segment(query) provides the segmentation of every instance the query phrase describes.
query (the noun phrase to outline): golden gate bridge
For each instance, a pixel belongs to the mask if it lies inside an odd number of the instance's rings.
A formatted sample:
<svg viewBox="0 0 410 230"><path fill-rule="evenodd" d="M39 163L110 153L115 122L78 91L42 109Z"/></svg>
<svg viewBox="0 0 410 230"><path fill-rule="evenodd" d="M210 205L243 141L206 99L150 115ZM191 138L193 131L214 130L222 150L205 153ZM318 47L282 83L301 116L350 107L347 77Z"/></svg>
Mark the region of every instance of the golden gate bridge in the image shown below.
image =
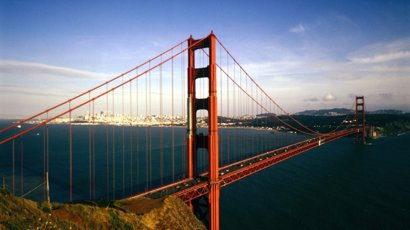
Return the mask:
<svg viewBox="0 0 410 230"><path fill-rule="evenodd" d="M364 96L357 96L355 102L355 114L349 115L330 132L321 133L305 125L276 103L250 75L216 36L212 32L203 38L196 40L190 37L147 61L89 90L34 115L1 128L0 141L2 164L0 174L3 178L3 185L16 195L25 196L36 191L41 193L45 201L57 188L59 200L70 202L81 199L114 199L142 197L159 198L170 195L177 196L187 203L198 217L206 221L210 229L219 229L219 197L221 188L280 162L339 138L355 134L358 141L364 143L366 130Z"/></svg>

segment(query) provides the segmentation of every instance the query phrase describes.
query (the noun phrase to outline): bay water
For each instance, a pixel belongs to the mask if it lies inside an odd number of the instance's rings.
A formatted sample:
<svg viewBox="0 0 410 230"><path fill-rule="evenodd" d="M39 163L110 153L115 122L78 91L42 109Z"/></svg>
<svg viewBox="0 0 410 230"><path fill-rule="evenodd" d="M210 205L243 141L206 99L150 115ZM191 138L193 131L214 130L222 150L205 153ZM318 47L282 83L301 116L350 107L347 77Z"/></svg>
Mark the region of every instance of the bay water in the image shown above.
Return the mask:
<svg viewBox="0 0 410 230"><path fill-rule="evenodd" d="M371 145L355 144L353 138L343 138L304 153L223 188L221 192L221 229L410 229L410 133L401 136L391 137L384 137L374 140Z"/></svg>
<svg viewBox="0 0 410 230"><path fill-rule="evenodd" d="M395 137L383 137L372 141L371 145L356 144L353 137L342 138L304 153L222 188L220 203L220 215L221 229L410 229L410 140L410 133ZM73 200L95 198L116 199L128 196L164 184L179 180L186 176L186 129L182 127L165 128L94 126L73 126ZM308 138L301 135L243 128L233 128L220 130L220 152L221 164L225 164L248 157L250 152L260 152ZM44 129L40 129L14 141L15 159L15 194L21 195L43 182L44 158ZM69 158L68 125L50 125L48 129L49 135L48 155L50 180L50 194L52 201L68 202ZM8 189L11 190L12 152L13 147L10 143L0 146L0 175L5 178ZM42 200L44 193L41 187L26 195L29 199ZM199 152L198 166L201 171L207 167L207 155ZM161 154L163 154L163 180L159 171ZM24 176L23 190L21 186L21 172ZM173 131L175 135L173 141L169 137ZM8 124L8 121L2 121L2 127ZM255 142L260 143L259 147L253 147ZM164 135L161 143L157 137ZM21 151L25 157L21 163ZM173 161L174 169L170 168Z"/></svg>

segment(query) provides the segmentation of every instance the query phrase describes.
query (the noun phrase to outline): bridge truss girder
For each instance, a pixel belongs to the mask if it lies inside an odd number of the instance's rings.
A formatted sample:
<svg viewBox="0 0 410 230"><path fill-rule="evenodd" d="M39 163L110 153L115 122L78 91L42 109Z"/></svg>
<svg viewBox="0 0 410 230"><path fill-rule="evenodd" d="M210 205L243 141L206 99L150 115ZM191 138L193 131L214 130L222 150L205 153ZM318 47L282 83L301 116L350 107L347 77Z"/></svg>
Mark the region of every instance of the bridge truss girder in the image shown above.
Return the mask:
<svg viewBox="0 0 410 230"><path fill-rule="evenodd" d="M351 135L357 132L356 128L342 131L300 142L295 144L270 151L234 164L222 167L220 171L221 173L225 169L234 165L239 165L245 163L245 165L239 169L230 172L220 176L218 183L222 187L246 177L281 162L305 152L326 143L328 143L339 138ZM204 181L174 194L182 200L187 203L202 196L207 195L210 191L210 186L208 182ZM250 164L246 164L246 162L256 161L257 162Z"/></svg>

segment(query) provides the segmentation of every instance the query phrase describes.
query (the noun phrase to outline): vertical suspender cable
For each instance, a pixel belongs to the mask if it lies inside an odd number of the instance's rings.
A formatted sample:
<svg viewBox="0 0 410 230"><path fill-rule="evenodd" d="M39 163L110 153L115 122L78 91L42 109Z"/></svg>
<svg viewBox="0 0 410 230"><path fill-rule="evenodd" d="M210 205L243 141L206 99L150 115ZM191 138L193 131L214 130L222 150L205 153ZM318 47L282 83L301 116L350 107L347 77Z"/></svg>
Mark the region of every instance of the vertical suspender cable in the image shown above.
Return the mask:
<svg viewBox="0 0 410 230"><path fill-rule="evenodd" d="M257 93L256 95L257 111L256 113L258 117L257 122L258 132L257 136L258 135L257 141L256 145L257 143L257 153L260 153L261 147L260 143L261 141L260 135L261 119L263 119L259 116L258 116L260 113L260 107L259 96L258 89L256 89Z"/></svg>
<svg viewBox="0 0 410 230"><path fill-rule="evenodd" d="M72 119L71 104L71 100L69 103L69 111L70 109L69 116L69 199L71 203L72 201L72 171L73 173L72 166L72 154L73 150L72 141Z"/></svg>
<svg viewBox="0 0 410 230"><path fill-rule="evenodd" d="M268 136L266 132L264 135L264 147L265 151L267 147L267 138ZM268 114L265 119L264 128L265 132L267 129ZM264 107L266 108L270 108L268 106L268 101L266 96L265 98L265 103ZM269 114L269 111L264 110L266 111L263 112Z"/></svg>
<svg viewBox="0 0 410 230"><path fill-rule="evenodd" d="M271 135L270 137L270 131L271 133L270 128L270 122L272 111L271 104L269 100L267 100L267 105L268 111L267 110L268 115L267 118L267 125L266 142L266 146L267 150L271 150L272 149L270 139Z"/></svg>
<svg viewBox="0 0 410 230"><path fill-rule="evenodd" d="M188 101L185 101L185 75L184 73L186 72L184 60L184 53L182 53L181 56L181 63L180 61L181 67L181 82L182 90L180 90L181 92L181 115L184 122L187 122L185 115L185 103ZM182 171L184 175L182 176L185 178L187 174L187 164L186 157L185 153L186 147L185 145L181 145L181 151L180 149L181 155L181 164L180 162L181 167L181 171ZM182 44L181 43L180 50L183 50Z"/></svg>
<svg viewBox="0 0 410 230"><path fill-rule="evenodd" d="M139 108L138 103L139 105L139 99L138 95L139 93L139 89L138 84L139 78L137 78L136 81L136 93L135 91L136 97L136 135L136 178L137 176L136 181L137 185L139 185L139 131L138 124ZM138 70L137 68L136 73L138 76Z"/></svg>
<svg viewBox="0 0 410 230"><path fill-rule="evenodd" d="M234 90L235 96L235 110L237 127L241 126L240 125L241 120L240 107L240 97L239 99L240 93L240 86L241 88L240 79L240 68L237 70L236 69L236 67L234 67L235 69L235 75L234 75L236 79L234 84L235 86L235 92ZM236 137L235 144L235 151L234 151L236 156L234 161L238 161L240 159L240 155L241 135L240 129L239 128L236 132L235 139ZM239 71L237 72L239 73L236 73L236 71Z"/></svg>
<svg viewBox="0 0 410 230"><path fill-rule="evenodd" d="M152 186L152 126L153 116L151 108L152 103L152 99L151 82L151 70L149 73L149 78L148 80L149 84L148 89L149 87L149 115L151 124L149 126L149 181L150 189ZM149 69L151 66L151 61L149 64Z"/></svg>
<svg viewBox="0 0 410 230"><path fill-rule="evenodd" d="M262 128L263 134L261 135L263 135L261 139L262 143L263 151L265 150L266 138L265 132L266 128L265 126L267 118L266 117L268 116L264 115L263 117L262 124ZM261 95L261 112L262 114L266 114L267 113L266 109L267 107L265 103L264 105L264 101L263 103L265 96L264 98L262 93ZM266 104L266 99L265 102Z"/></svg>
<svg viewBox="0 0 410 230"><path fill-rule="evenodd" d="M109 94L107 94L106 97L106 111L104 115L105 115L105 120L106 138L106 198L109 199L109 132L107 122L108 122L109 104ZM108 91L108 84L106 87Z"/></svg>
<svg viewBox="0 0 410 230"><path fill-rule="evenodd" d="M232 94L233 92L232 99L233 108L232 110L234 120L236 123L235 115L237 118L237 114L236 93L236 84L235 86L236 78L236 70L235 66L236 66L235 62L233 62L233 79ZM233 135L232 135L233 149L233 160L234 162L237 160L236 157L236 152L237 138L236 140L237 131L234 131Z"/></svg>
<svg viewBox="0 0 410 230"><path fill-rule="evenodd" d="M245 95L246 105L246 114L247 116L251 116L252 115L250 111L249 104L250 99L249 96ZM246 92L248 92L251 90L248 87L248 82L247 78L245 78ZM245 137L249 140L250 139L249 135L248 135ZM247 147L250 147L248 146L249 141L247 141ZM248 152L247 153L248 155Z"/></svg>
<svg viewBox="0 0 410 230"><path fill-rule="evenodd" d="M115 191L116 185L115 180L116 182L115 164L115 151L116 147L115 138L115 123L114 125L115 119L115 106L114 101L115 95L115 91L112 91L112 117L113 121L112 128L112 187L113 199L115 199Z"/></svg>
<svg viewBox="0 0 410 230"><path fill-rule="evenodd" d="M92 104L88 103L88 183L90 200L92 197L92 144L91 127L91 121L92 123L91 114L91 105ZM91 96L89 92L88 95L88 100L90 100Z"/></svg>
<svg viewBox="0 0 410 230"><path fill-rule="evenodd" d="M163 113L162 109L163 111L162 90L162 64L158 67L160 68L159 79L159 86L160 90L159 94L160 104L160 181L161 187L163 184L163 170L164 158L163 153L164 155L163 148ZM160 59L162 63L162 55Z"/></svg>
<svg viewBox="0 0 410 230"><path fill-rule="evenodd" d="M49 200L49 182L48 178L49 168L49 134L48 125L46 125L46 131L47 129L46 136L46 174L47 190L47 200ZM47 113L47 119L48 117L48 111Z"/></svg>
<svg viewBox="0 0 410 230"><path fill-rule="evenodd" d="M89 198L92 199L92 151L91 130L91 105L92 104L88 103L88 145L89 163ZM88 95L88 99L90 100L90 92Z"/></svg>
<svg viewBox="0 0 410 230"><path fill-rule="evenodd" d="M145 118L146 122L146 126L145 147L145 169L146 180L145 191L149 190L148 189L149 183L149 153L149 142L148 138L149 134L148 119L149 119L148 114L148 74L146 74L145 79L145 111L146 113Z"/></svg>
<svg viewBox="0 0 410 230"><path fill-rule="evenodd" d="M121 115L120 120L122 128L122 196L125 196L125 129L124 120L125 116L124 111L124 86L121 87L122 91L122 95L121 104L122 102L121 109ZM122 78L122 82L124 82L124 78Z"/></svg>
<svg viewBox="0 0 410 230"><path fill-rule="evenodd" d="M219 165L222 166L223 164L223 159L224 161L223 155L224 145L224 141L222 133L224 129L219 129L219 130L221 133L221 135L218 135L220 143L219 146ZM221 92L223 84L222 75L222 71L221 67L219 69L219 75L220 85L219 89L220 94L220 100L219 104L220 106L220 117L223 117L223 93ZM221 46L219 46L219 66L221 66L222 66L222 59L221 50ZM223 119L218 122L221 123L222 123Z"/></svg>
<svg viewBox="0 0 410 230"><path fill-rule="evenodd" d="M230 134L231 130L229 127L230 122L231 124L230 112L230 108L229 85L229 79L227 76L226 84L227 90L226 88L227 96L226 98L227 102L227 124L228 122L227 131L229 131L225 134L227 134L227 158L228 162L226 163L230 163L231 162L230 155ZM227 53L226 60L227 68L227 72L229 75L229 64L228 55Z"/></svg>
<svg viewBox="0 0 410 230"><path fill-rule="evenodd" d="M48 179L49 163L48 164L49 156L49 145L48 124L46 124L45 127L45 136L44 138L45 142L44 146L45 150L44 161L45 168L44 181L45 181L44 186L45 184L44 195L46 201L48 198ZM46 118L48 121L48 111L46 114Z"/></svg>
<svg viewBox="0 0 410 230"><path fill-rule="evenodd" d="M24 162L24 144L24 140L22 137L20 140L20 192L22 196L24 193L24 174L23 170Z"/></svg>
<svg viewBox="0 0 410 230"><path fill-rule="evenodd" d="M12 194L15 195L15 139L13 139L12 142Z"/></svg>
<svg viewBox="0 0 410 230"><path fill-rule="evenodd" d="M44 175L43 179L44 183L43 190L43 200L46 201L46 182L45 184L46 178L46 147L46 126L44 126L43 137L43 177Z"/></svg>
<svg viewBox="0 0 410 230"><path fill-rule="evenodd" d="M124 119L125 116L124 111L124 84L121 88L121 113L119 119L120 119L121 131L121 147L122 165L122 196L126 195L125 194L125 134ZM122 77L122 82L124 82L124 77Z"/></svg>
<svg viewBox="0 0 410 230"><path fill-rule="evenodd" d="M186 69L185 54L186 56L188 52L186 51L181 55L182 61L182 68L181 72L182 76L182 86L183 88L181 92L182 92L182 97L181 99L183 103L182 104L182 112L184 120L187 126L187 104L184 102L186 102L187 94L187 87L186 76L187 74ZM187 150L186 146L180 145L184 147L182 147L182 165L185 165L185 170L183 171L187 172L188 168L187 161ZM189 173L184 174L187 176L188 174ZM181 50L182 48L182 43L181 45Z"/></svg>
<svg viewBox="0 0 410 230"><path fill-rule="evenodd" d="M245 145L245 137L246 133L244 128L245 108L246 104L245 101L245 97L244 93L239 91L239 88L238 90L239 96L240 97L238 100L238 106L240 106L240 115L239 113L242 123L241 128L240 141L240 145L239 149L241 158L240 158L241 160L244 159L244 150L246 146ZM242 71L243 70L239 69L239 74L241 87L245 89L244 84L242 81Z"/></svg>
<svg viewBox="0 0 410 230"><path fill-rule="evenodd" d="M129 107L129 120L130 124L129 131L129 140L130 148L129 152L130 158L130 193L133 194L133 127L132 129L133 123L133 112L132 107L133 103L132 96L133 98L132 89L132 82L130 82L129 85L129 96L130 100Z"/></svg>
<svg viewBox="0 0 410 230"><path fill-rule="evenodd" d="M254 120L253 125L254 132L253 130L252 135L252 156L255 153L256 149L255 147L256 143L256 125L257 120L256 111L256 106L257 106L255 102L250 101L252 106L251 107ZM254 98L256 98L256 88L255 91L254 93L253 90L256 87L252 87L255 85L251 84L252 92Z"/></svg>
<svg viewBox="0 0 410 230"><path fill-rule="evenodd" d="M263 114L263 110L262 103L263 103L262 98L262 93L261 91L260 96L259 105L260 111L257 113L261 115L259 121L260 134L258 135L263 135L263 132L262 133L263 127L263 120L264 118L262 114ZM260 138L259 139L259 151L263 150L263 136Z"/></svg>
<svg viewBox="0 0 410 230"><path fill-rule="evenodd" d="M94 200L96 196L95 192L96 192L95 186L96 188L96 178L95 174L96 170L96 149L95 151L96 146L95 127L95 102L93 99L92 104L92 124L93 122L92 129L92 167L93 171L92 173L93 179L92 177L93 187L93 196Z"/></svg>
<svg viewBox="0 0 410 230"><path fill-rule="evenodd" d="M175 182L175 147L174 145L175 141L174 122L175 118L174 115L174 58L172 58L171 61L171 91L172 89L171 96L171 132L172 132L171 136L172 140L171 139L172 145L172 182ZM173 49L171 55L173 56Z"/></svg>

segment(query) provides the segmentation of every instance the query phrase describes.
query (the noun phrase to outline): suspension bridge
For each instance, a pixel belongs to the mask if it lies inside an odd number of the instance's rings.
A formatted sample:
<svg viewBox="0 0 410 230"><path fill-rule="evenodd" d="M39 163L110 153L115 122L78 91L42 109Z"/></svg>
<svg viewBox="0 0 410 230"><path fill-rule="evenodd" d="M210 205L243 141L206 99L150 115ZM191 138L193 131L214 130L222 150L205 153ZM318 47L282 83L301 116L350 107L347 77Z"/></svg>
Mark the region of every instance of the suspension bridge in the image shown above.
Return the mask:
<svg viewBox="0 0 410 230"><path fill-rule="evenodd" d="M87 91L23 120L1 124L0 137L1 162L0 175L3 179L3 187L7 187L13 194L37 200L50 199L65 202L86 199L118 199L141 197L159 198L170 195L177 196L187 203L198 217L206 222L210 229L219 229L219 197L221 188L280 162L342 137L355 135L359 142L365 142L365 105L363 96L357 96L354 105L356 112L347 116L329 132L321 133L305 125L276 103L243 67L220 40L212 33L197 41L191 36L149 60Z"/></svg>

